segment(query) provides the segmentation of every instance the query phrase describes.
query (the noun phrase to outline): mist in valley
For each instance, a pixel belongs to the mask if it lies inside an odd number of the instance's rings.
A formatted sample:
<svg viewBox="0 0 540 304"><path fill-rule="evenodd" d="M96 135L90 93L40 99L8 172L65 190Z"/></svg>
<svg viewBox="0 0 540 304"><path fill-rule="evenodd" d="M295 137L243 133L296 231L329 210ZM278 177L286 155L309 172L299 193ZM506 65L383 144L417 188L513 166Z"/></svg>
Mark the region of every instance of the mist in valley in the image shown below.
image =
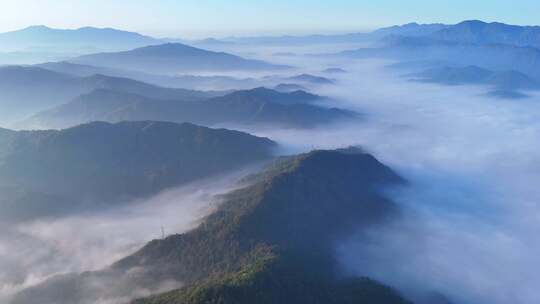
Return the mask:
<svg viewBox="0 0 540 304"><path fill-rule="evenodd" d="M262 165L255 165L233 172L187 184L187 185L166 190L148 199L136 201L121 207L111 208L106 211L85 212L75 215L44 218L10 225L3 225L0 240L0 301L6 302L16 293L24 289L41 283L54 276L100 270L138 250L150 240L163 238L173 234L182 233L197 226L200 219L214 210L221 200L220 195L242 186L244 176L256 171ZM118 298L97 298L104 303L122 303L138 297L148 296L151 291L131 290L132 294L123 295ZM163 282L161 292L181 287L181 282ZM114 282L96 280L95 285L101 287L96 289L102 293Z"/></svg>
<svg viewBox="0 0 540 304"><path fill-rule="evenodd" d="M360 60L349 64L330 62L318 64L345 68L350 72L339 77L336 85L315 90L319 94L332 97L331 105L355 110L365 115L362 123L342 124L304 131L292 130L249 130L256 134L273 138L281 144L286 154L315 149L330 149L353 145L359 145L396 170L409 181L408 187L388 191L388 195L400 205L402 219L371 228L343 241L336 251L346 274L368 276L395 287L419 303L434 303L442 294L452 303L536 303L540 299L535 289L540 278L537 271L540 246L535 233L540 227L538 208L540 192L535 185L540 179L537 143L540 133L540 96L536 95L524 100L499 100L485 96L486 88L478 86L445 86L410 82L403 74L387 67L393 62L381 60Z"/></svg>

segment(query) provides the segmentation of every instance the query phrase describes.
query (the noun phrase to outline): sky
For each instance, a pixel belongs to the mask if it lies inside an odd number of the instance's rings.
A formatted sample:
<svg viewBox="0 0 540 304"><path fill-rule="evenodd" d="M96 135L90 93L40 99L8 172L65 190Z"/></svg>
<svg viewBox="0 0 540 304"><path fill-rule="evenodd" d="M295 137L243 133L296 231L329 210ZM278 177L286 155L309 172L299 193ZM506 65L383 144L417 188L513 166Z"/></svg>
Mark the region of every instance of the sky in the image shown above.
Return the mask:
<svg viewBox="0 0 540 304"><path fill-rule="evenodd" d="M439 22L448 23L456 23L463 20L478 19L524 25L534 25L540 22L540 2L536 0L407 0L368 0L220 0L0 0L0 33L40 24L58 28L76 28L84 26L111 27L139 32L159 37L206 37L210 36L298 34L367 31L378 27L412 22L427 23Z"/></svg>

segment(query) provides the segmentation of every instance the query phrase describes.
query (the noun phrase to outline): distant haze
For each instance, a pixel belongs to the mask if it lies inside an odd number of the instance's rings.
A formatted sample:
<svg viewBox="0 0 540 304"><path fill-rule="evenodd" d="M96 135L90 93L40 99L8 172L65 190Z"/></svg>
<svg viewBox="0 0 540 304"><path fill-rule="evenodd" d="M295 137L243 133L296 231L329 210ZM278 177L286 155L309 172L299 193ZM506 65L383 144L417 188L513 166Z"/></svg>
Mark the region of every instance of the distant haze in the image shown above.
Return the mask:
<svg viewBox="0 0 540 304"><path fill-rule="evenodd" d="M440 22L455 23L467 19L480 19L518 24L535 24L540 14L535 0L521 0L516 3L502 0L469 2L464 0L448 1L434 1L416 0L408 1L384 0L375 2L346 0L328 1L319 0L275 1L264 0L255 2L243 0L228 1L220 0L211 0L202 2L163 0L159 1L97 0L22 0L18 1L3 1L1 8L0 32L15 30L32 25L41 24L62 28L76 28L85 26L112 27L139 32L160 37L194 37L267 34L297 34L364 31L382 26L414 21L424 23Z"/></svg>

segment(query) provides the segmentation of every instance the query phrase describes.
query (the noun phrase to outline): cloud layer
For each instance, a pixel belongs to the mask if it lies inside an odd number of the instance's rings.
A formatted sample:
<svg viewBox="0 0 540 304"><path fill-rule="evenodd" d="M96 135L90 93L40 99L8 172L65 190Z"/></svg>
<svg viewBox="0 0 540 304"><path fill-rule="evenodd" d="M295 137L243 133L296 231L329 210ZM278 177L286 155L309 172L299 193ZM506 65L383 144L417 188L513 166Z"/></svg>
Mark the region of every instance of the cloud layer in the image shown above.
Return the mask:
<svg viewBox="0 0 540 304"><path fill-rule="evenodd" d="M536 290L540 278L537 269L540 264L540 242L535 234L540 228L540 191L537 186L540 180L538 144L540 129L540 96L518 101L485 98L485 87L449 87L409 82L385 67L387 63L379 61L360 61L343 66L352 72L341 77L339 86L326 88L319 93L338 98L333 105L359 110L368 115L363 123L337 126L310 131L260 131L260 135L268 136L285 145L290 152L318 148L331 148L352 145L360 145L397 170L412 183L407 189L388 193L403 209L402 219L361 233L343 242L337 251L345 269L349 274L369 276L401 289L405 294L420 302L431 298L433 292L441 293L457 303L539 303L540 295Z"/></svg>
<svg viewBox="0 0 540 304"><path fill-rule="evenodd" d="M162 237L162 230L167 235L183 232L196 226L199 220L210 211L219 201L219 194L225 193L239 186L238 180L255 168L247 168L233 173L197 182L165 191L145 201L134 202L124 207L103 213L83 214L75 216L20 223L13 226L3 227L0 239L0 302L4 302L12 295L22 289L39 283L46 279L58 274L75 273L101 269L134 252L150 240ZM167 289L179 286L165 282ZM145 291L140 291L132 296L142 296Z"/></svg>

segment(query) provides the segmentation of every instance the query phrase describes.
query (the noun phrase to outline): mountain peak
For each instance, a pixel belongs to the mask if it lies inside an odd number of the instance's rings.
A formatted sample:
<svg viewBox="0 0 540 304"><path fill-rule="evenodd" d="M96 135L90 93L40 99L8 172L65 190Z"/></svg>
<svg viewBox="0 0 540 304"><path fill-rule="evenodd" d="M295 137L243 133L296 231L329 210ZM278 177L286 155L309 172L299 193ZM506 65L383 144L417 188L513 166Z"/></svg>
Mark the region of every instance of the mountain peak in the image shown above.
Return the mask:
<svg viewBox="0 0 540 304"><path fill-rule="evenodd" d="M236 91L224 96L215 98L216 100L241 102L239 101L258 103L269 102L283 104L296 104L309 103L321 98L321 97L301 90L297 90L292 92L282 92L264 87L259 87L248 90L242 90Z"/></svg>
<svg viewBox="0 0 540 304"><path fill-rule="evenodd" d="M24 31L40 31L51 30L53 29L45 25L31 25L33 26L29 26L21 30Z"/></svg>
<svg viewBox="0 0 540 304"><path fill-rule="evenodd" d="M145 53L147 52L156 55L175 55L179 52L191 51L192 52L204 52L204 50L190 46L180 43L166 43L164 44L154 45L142 47L134 50L132 52Z"/></svg>
<svg viewBox="0 0 540 304"><path fill-rule="evenodd" d="M449 28L450 31L453 28L466 28L474 31L476 30L477 31L481 30L485 27L493 24L494 23L489 23L479 20L468 20L461 22L452 27Z"/></svg>
<svg viewBox="0 0 540 304"><path fill-rule="evenodd" d="M332 150L316 150L291 158L285 158L285 162L299 165L297 169L310 171L312 173L315 171L325 171L330 176L342 176L344 180L351 180L356 183L367 184L401 183L405 181L390 169L378 161L375 157L356 147L349 147L351 148Z"/></svg>
<svg viewBox="0 0 540 304"><path fill-rule="evenodd" d="M263 61L247 59L234 55L222 52L216 52L202 49L179 43L167 43L163 44L155 44L134 49L128 51L100 53L87 55L71 59L70 62L82 64L140 71L148 73L176 73L190 71L228 71L251 70L271 70L289 68L285 66L275 65Z"/></svg>
<svg viewBox="0 0 540 304"><path fill-rule="evenodd" d="M358 149L351 148L343 150L319 150L304 154L279 159L260 174L249 178L253 184L225 196L225 202L194 231L150 243L136 254L113 265L116 270L134 267L150 269L164 265L176 269L171 273L187 283L189 288L197 288L188 284L195 279L206 276L206 272L215 273L232 272L232 276L246 277L247 273L264 276L273 275L277 261L278 268L287 273L295 273L293 281L297 287L309 282L324 285L342 284L335 277L336 266L332 257L334 242L352 231L381 219L393 213L392 203L377 194L378 186L401 183L400 177L373 157ZM366 298L350 302L406 303L388 289L381 293L387 301ZM286 284L282 291L291 299L297 288ZM378 286L375 282L355 282L369 290ZM217 261L213 258L215 252L228 252L223 261ZM175 298L180 299L184 297L184 289L174 293ZM256 290L263 293L271 292L266 288ZM324 292L319 298L330 300ZM291 276L281 276L280 282ZM339 292L332 295L338 297L343 296ZM210 256L208 246L212 246ZM222 284L210 281L210 284ZM154 303L142 301L137 303ZM240 303L249 303L253 300Z"/></svg>
<svg viewBox="0 0 540 304"><path fill-rule="evenodd" d="M471 20L466 20L461 22L455 25L485 25L489 23L479 20L473 19Z"/></svg>

